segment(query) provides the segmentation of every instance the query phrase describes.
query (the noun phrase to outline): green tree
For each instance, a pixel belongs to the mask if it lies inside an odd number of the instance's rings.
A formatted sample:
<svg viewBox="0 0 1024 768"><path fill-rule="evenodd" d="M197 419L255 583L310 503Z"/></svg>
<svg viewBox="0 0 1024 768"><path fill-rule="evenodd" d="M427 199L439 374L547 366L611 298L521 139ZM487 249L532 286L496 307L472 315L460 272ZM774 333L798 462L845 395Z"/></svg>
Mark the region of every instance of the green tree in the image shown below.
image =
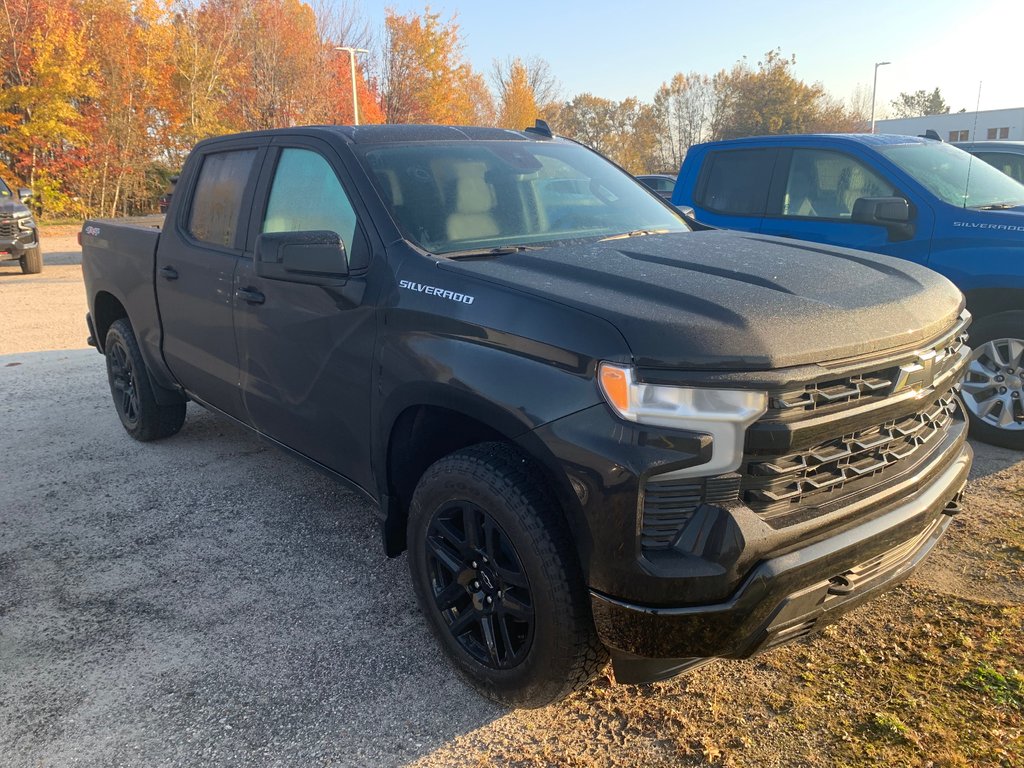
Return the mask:
<svg viewBox="0 0 1024 768"><path fill-rule="evenodd" d="M918 90L912 93L902 92L891 103L897 118L906 118L945 114L950 113L950 108L941 94L940 90L937 86L933 91Z"/></svg>

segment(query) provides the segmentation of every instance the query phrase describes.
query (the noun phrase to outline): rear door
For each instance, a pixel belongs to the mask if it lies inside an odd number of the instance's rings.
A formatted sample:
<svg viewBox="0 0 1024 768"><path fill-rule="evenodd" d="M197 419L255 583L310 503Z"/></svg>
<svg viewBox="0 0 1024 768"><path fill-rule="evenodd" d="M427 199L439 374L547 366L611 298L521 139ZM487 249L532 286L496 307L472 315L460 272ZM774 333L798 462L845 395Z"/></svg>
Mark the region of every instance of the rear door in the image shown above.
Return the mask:
<svg viewBox="0 0 1024 768"><path fill-rule="evenodd" d="M305 137L275 138L259 184L247 250L235 276L235 323L241 366L242 397L247 418L260 432L342 474L363 487L370 487L371 386L376 317L368 279L372 250L368 217L335 150L323 141ZM265 232L297 232L315 230L335 231L345 245L349 274L343 285L332 279L323 285L264 278L255 274L253 258L257 236Z"/></svg>
<svg viewBox="0 0 1024 768"><path fill-rule="evenodd" d="M927 204L917 202L900 189L895 181L864 159L839 149L799 147L780 150L767 210L761 225L762 233L881 253L926 264L934 221L932 210ZM888 227L854 222L851 218L854 202L865 197L904 197L911 206L911 227Z"/></svg>
<svg viewBox="0 0 1024 768"><path fill-rule="evenodd" d="M173 374L192 396L236 418L244 418L238 380L238 362L233 323L233 285L235 268L242 255L255 186L267 141L242 140L214 144L202 155L198 169L177 193L190 201L176 210L172 237L161 236L156 262L156 289L163 333L162 348L164 359Z"/></svg>
<svg viewBox="0 0 1024 768"><path fill-rule="evenodd" d="M775 148L712 150L708 152L697 179L693 196L695 217L699 222L715 227L758 233L766 208L771 180L778 152Z"/></svg>

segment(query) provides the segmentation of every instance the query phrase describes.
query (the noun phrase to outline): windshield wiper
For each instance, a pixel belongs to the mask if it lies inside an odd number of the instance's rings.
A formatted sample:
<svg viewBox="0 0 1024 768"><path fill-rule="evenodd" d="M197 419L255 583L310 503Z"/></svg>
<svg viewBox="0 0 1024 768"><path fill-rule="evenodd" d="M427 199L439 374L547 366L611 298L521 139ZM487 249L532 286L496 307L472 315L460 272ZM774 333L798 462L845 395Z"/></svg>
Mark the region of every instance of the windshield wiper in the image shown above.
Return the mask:
<svg viewBox="0 0 1024 768"><path fill-rule="evenodd" d="M469 249L460 251L444 252L437 255L450 259L458 259L481 258L504 255L527 251L538 250L538 246L516 245L503 246L486 249Z"/></svg>
<svg viewBox="0 0 1024 768"><path fill-rule="evenodd" d="M994 203L977 207L978 210L1004 210L1014 208L1022 205L1022 203L1008 202L1002 202L1000 203Z"/></svg>
<svg viewBox="0 0 1024 768"><path fill-rule="evenodd" d="M624 233L610 236L601 239L600 242L644 236L670 233L673 230L665 229L639 229Z"/></svg>

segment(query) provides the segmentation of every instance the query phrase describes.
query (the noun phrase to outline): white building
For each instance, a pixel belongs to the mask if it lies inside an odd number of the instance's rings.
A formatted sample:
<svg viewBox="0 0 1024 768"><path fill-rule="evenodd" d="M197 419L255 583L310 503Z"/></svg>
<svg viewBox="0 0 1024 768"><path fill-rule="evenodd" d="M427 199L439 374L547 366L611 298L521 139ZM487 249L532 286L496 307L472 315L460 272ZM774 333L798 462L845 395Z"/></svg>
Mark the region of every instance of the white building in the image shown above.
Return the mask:
<svg viewBox="0 0 1024 768"><path fill-rule="evenodd" d="M876 120L876 133L907 135L923 135L927 129L935 130L943 141L1024 140L1024 107L1019 108L955 113L911 118Z"/></svg>

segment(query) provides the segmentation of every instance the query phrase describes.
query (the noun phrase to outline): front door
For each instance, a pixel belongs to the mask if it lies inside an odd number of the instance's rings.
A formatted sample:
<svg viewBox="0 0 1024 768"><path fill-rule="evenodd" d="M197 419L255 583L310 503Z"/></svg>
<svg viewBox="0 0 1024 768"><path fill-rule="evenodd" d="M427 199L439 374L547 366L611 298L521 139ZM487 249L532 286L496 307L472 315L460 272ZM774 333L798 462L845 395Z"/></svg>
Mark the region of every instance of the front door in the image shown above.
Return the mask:
<svg viewBox="0 0 1024 768"><path fill-rule="evenodd" d="M911 227L902 232L882 226L852 221L853 204L858 198L907 197L895 184L849 153L828 149L796 148L780 157L767 212L761 224L761 233L880 253L923 263L927 262L934 221L931 208L908 199L912 213Z"/></svg>
<svg viewBox="0 0 1024 768"><path fill-rule="evenodd" d="M371 379L376 317L367 282L371 249L359 204L346 190L347 177L333 149L313 139L275 140L256 198L265 202L254 211L254 223L250 236L252 249L259 234L321 230L336 232L344 244L350 273L344 285L320 285L257 277L251 252L241 261L235 276L235 323L239 353L243 404L250 423L267 436L342 474L366 489L371 487L370 448Z"/></svg>
<svg viewBox="0 0 1024 768"><path fill-rule="evenodd" d="M158 248L156 268L156 290L163 331L162 351L169 369L190 394L236 418L244 418L238 380L238 361L233 323L233 287L235 270L241 256L252 195L264 150L250 145L225 150L222 146L203 157L197 174L192 178L190 190L179 190L179 194L190 194L191 204L178 212L176 220L167 222Z"/></svg>

